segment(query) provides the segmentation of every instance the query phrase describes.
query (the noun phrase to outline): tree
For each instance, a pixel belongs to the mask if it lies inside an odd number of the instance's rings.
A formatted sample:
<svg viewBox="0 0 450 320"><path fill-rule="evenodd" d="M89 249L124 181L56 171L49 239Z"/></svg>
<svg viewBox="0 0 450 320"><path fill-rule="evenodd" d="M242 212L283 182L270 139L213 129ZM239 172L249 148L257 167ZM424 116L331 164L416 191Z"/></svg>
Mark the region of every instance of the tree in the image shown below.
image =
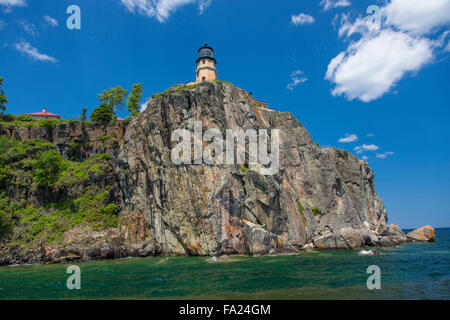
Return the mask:
<svg viewBox="0 0 450 320"><path fill-rule="evenodd" d="M138 116L140 113L140 103L142 96L142 84L134 84L133 86L127 102L128 110L129 113L133 116Z"/></svg>
<svg viewBox="0 0 450 320"><path fill-rule="evenodd" d="M42 187L52 187L58 180L61 172L66 169L67 165L65 160L57 150L51 149L38 155L36 159L32 161L33 176L38 185Z"/></svg>
<svg viewBox="0 0 450 320"><path fill-rule="evenodd" d="M113 111L109 105L105 103L103 103L93 111L90 117L92 122L96 124L107 124L111 122L114 118L115 116Z"/></svg>
<svg viewBox="0 0 450 320"><path fill-rule="evenodd" d="M6 97L4 92L2 88L2 84L4 79L3 77L0 77L0 108L2 115L5 110L6 110L6 106L4 106L8 103L8 99Z"/></svg>
<svg viewBox="0 0 450 320"><path fill-rule="evenodd" d="M119 86L115 87L117 88L110 88L107 92L106 90L101 94L98 95L99 101L105 103L109 106L113 113L115 112L116 108L122 109L124 106L124 101L128 95L128 91Z"/></svg>
<svg viewBox="0 0 450 320"><path fill-rule="evenodd" d="M85 107L82 111L81 120L83 122L85 122L87 119L87 110Z"/></svg>

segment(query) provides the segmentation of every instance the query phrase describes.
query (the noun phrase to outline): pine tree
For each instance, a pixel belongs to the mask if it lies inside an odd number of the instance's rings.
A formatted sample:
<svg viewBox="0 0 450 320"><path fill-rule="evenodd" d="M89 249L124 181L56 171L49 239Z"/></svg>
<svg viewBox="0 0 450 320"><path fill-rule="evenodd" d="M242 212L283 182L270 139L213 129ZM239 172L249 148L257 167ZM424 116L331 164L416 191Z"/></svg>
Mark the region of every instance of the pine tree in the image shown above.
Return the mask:
<svg viewBox="0 0 450 320"><path fill-rule="evenodd" d="M114 112L113 111L109 105L105 103L103 103L93 111L90 117L92 122L95 124L108 124L112 122L115 116Z"/></svg>
<svg viewBox="0 0 450 320"><path fill-rule="evenodd" d="M132 88L132 90L127 101L128 111L132 116L138 116L140 113L140 103L142 96L142 84L134 84Z"/></svg>
<svg viewBox="0 0 450 320"><path fill-rule="evenodd" d="M108 91L104 90L104 92L98 96L100 102L106 103L114 113L116 109L117 108L122 109L124 106L124 101L128 95L128 91L119 86L115 87L117 88L110 88Z"/></svg>
<svg viewBox="0 0 450 320"><path fill-rule="evenodd" d="M2 88L2 85L4 78L0 77L0 108L2 115L6 108L6 104L8 103L8 99L6 97L4 92Z"/></svg>
<svg viewBox="0 0 450 320"><path fill-rule="evenodd" d="M85 107L82 111L81 120L83 122L85 122L87 119L87 110Z"/></svg>

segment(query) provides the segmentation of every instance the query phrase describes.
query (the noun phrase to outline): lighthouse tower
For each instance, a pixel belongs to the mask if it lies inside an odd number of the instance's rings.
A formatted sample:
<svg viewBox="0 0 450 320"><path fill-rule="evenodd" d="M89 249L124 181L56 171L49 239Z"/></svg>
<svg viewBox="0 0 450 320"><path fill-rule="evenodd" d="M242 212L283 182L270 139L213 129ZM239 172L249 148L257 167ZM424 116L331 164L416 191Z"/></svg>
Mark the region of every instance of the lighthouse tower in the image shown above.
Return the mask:
<svg viewBox="0 0 450 320"><path fill-rule="evenodd" d="M217 79L216 60L214 57L214 49L206 44L198 50L199 56L196 62L197 63L196 76L196 83L199 83L203 81L213 81Z"/></svg>

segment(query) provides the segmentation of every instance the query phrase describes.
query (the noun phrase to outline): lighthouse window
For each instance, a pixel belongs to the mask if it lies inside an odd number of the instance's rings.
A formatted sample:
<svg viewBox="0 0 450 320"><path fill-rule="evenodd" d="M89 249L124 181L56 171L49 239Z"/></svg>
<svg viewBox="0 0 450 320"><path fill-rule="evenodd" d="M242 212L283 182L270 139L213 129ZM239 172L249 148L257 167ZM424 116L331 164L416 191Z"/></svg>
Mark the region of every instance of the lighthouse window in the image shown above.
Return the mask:
<svg viewBox="0 0 450 320"><path fill-rule="evenodd" d="M205 64L206 60L203 60L203 64Z"/></svg>

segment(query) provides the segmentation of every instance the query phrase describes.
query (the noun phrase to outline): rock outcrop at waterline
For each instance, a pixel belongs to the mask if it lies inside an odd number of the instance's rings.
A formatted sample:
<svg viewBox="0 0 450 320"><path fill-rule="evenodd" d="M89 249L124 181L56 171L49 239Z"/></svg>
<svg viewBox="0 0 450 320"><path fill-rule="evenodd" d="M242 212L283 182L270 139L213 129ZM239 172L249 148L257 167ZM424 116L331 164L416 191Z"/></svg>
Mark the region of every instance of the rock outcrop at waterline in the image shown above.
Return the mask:
<svg viewBox="0 0 450 320"><path fill-rule="evenodd" d="M59 125L51 129L0 128L0 134L19 139L40 138L51 142L66 159L74 155L68 146L75 141L82 146L73 161L82 161L97 153L106 153L111 156L104 165L109 168L91 175L79 185L73 183L62 195L70 198L73 192L96 186L107 193L106 201L117 206L117 224L108 227L94 228L85 221L67 227L58 240L48 241L44 236L21 248L5 235L0 248L0 263L7 264L21 262L50 262L114 258L130 256L296 253L303 248L332 249L348 249L369 246L393 246L408 240L397 225L387 225L386 209L375 191L374 174L367 163L343 150L318 147L302 124L289 113L259 107L248 93L230 84L219 82L206 82L193 87L178 86L151 100L143 113L128 124L118 124L104 128L84 128L81 124ZM281 139L279 169L277 174L270 176L260 175L258 166L222 165L176 165L171 161L172 133L177 129L194 130L194 121L202 121L203 132L214 127L225 133L225 129L279 129ZM36 198L36 192L28 190L19 194L43 206ZM106 131L116 136L101 144ZM15 226L13 233L20 238L20 226ZM14 198L14 192L6 187L9 198Z"/></svg>
<svg viewBox="0 0 450 320"><path fill-rule="evenodd" d="M407 238L413 241L422 242L434 242L435 240L435 232L434 228L428 225L417 229L410 232L406 235Z"/></svg>

